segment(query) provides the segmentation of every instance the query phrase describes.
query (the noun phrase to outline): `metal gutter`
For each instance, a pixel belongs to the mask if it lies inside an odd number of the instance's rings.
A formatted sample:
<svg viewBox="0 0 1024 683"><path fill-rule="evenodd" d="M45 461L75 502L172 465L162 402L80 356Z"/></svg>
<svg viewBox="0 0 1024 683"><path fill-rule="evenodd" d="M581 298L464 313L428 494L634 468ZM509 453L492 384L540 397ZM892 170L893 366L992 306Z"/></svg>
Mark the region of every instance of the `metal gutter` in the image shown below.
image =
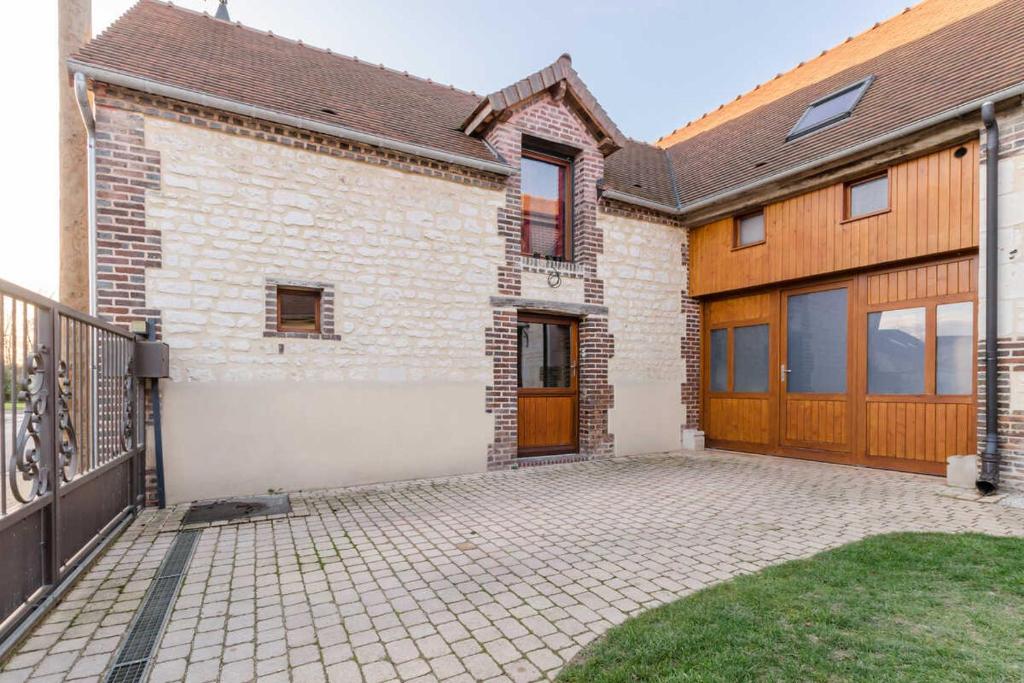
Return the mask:
<svg viewBox="0 0 1024 683"><path fill-rule="evenodd" d="M250 117L417 156L505 176L511 175L516 169L506 164L447 152L434 148L400 141L304 117L291 115L230 99L215 96L149 79L133 76L120 72L75 61L69 59L68 68L94 80L221 110L240 115Z"/></svg>
<svg viewBox="0 0 1024 683"><path fill-rule="evenodd" d="M986 264L985 317L986 325L985 350L986 358L985 381L985 402L986 424L985 445L981 459L981 469L976 484L977 490L986 495L994 492L999 486L1001 457L998 448L998 206L998 171L1000 138L994 102L988 101L981 106L981 113L986 132L986 196L985 254Z"/></svg>
<svg viewBox="0 0 1024 683"><path fill-rule="evenodd" d="M789 177L813 170L819 167L871 149L955 119L975 112L987 101L997 102L1017 96L1024 95L1024 81L1008 88L934 115L925 118L871 139L777 173L699 200L681 205L678 209L681 213L692 212L732 198Z"/></svg>
<svg viewBox="0 0 1024 683"><path fill-rule="evenodd" d="M88 244L87 248L88 270L88 314L96 318L98 312L97 289L98 291L97 254L98 247L96 205L96 170L95 117L89 100L86 78L81 72L74 72L75 95L87 134L87 222ZM90 394L89 399L94 415L98 415L99 396L97 376L93 373L90 378ZM91 446L93 453L98 453L99 439L98 430L91 430ZM96 366L97 360L98 348L93 348L91 362Z"/></svg>

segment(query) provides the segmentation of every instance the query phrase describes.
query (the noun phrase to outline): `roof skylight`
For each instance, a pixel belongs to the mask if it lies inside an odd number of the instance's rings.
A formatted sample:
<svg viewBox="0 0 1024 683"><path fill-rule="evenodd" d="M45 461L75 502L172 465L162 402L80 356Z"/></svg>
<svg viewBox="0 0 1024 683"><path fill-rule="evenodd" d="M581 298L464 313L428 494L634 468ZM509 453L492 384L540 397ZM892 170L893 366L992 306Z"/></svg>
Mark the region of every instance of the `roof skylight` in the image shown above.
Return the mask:
<svg viewBox="0 0 1024 683"><path fill-rule="evenodd" d="M862 80L824 97L812 103L807 109L787 136L787 142L849 117L860 100L873 81L875 76L870 76Z"/></svg>

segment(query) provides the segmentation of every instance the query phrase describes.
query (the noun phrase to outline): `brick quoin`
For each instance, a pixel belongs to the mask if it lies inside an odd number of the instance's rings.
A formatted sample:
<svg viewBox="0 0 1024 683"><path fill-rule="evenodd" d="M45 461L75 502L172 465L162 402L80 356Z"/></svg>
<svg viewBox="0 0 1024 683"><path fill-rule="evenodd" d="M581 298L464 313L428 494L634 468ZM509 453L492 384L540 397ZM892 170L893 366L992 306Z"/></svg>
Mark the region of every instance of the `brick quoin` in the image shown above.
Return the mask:
<svg viewBox="0 0 1024 683"><path fill-rule="evenodd" d="M485 331L486 354L493 359L493 381L486 389L485 406L486 412L494 416L494 440L489 447L487 457L488 469L506 469L514 462L518 450L517 395L518 386L517 371L518 356L517 341L517 311L513 309L494 309L493 314L493 325Z"/></svg>
<svg viewBox="0 0 1024 683"><path fill-rule="evenodd" d="M688 295L688 279L686 288L681 293L680 310L685 320L684 334L681 338L680 352L685 364L684 382L681 386L681 402L685 409L683 429L699 429L701 419L701 403L700 386L701 364L700 354L701 326L701 307L699 302ZM689 248L687 239L681 246L681 264L685 272L689 265Z"/></svg>
<svg viewBox="0 0 1024 683"><path fill-rule="evenodd" d="M1006 488L1014 490L1024 490L1024 411L1011 409L1011 373L1024 373L1024 337L999 337L998 342L997 367L998 445L1002 459L1000 472L1001 484ZM978 422L977 455L982 456L985 447L986 425L986 375L985 371L986 351L984 340L979 340L977 354L977 406Z"/></svg>
<svg viewBox="0 0 1024 683"><path fill-rule="evenodd" d="M161 267L161 237L159 231L149 229L146 224L146 191L160 187L160 158L158 153L145 147L143 115L98 105L96 116L97 309L100 316L118 324L127 325L134 321L158 318L160 312L146 307L145 294L145 269Z"/></svg>

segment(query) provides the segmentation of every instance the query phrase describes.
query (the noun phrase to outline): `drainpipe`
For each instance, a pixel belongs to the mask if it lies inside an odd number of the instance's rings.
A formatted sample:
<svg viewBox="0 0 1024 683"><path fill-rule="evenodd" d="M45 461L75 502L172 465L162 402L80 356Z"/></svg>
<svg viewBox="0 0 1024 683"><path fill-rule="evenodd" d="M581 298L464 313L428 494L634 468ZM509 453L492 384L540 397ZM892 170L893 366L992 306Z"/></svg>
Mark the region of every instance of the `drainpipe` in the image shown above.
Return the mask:
<svg viewBox="0 0 1024 683"><path fill-rule="evenodd" d="M986 419L985 445L981 461L981 472L975 484L980 493L987 495L993 493L999 485L1000 455L998 448L998 336L998 269L998 181L999 133L993 101L986 101L980 109L986 131L986 307L985 311L986 325L985 351L986 355L985 385L986 389L985 403Z"/></svg>
<svg viewBox="0 0 1024 683"><path fill-rule="evenodd" d="M97 261L96 184L95 119L89 102L86 77L80 72L75 72L74 77L75 95L87 134L87 236L88 284L88 314L97 317ZM93 416L98 416L98 376L95 372L91 374L90 391L90 403ZM95 458L99 451L99 437L98 430L92 430L91 441L91 453ZM97 339L93 345L92 366L98 368L98 355L99 347Z"/></svg>
<svg viewBox="0 0 1024 683"><path fill-rule="evenodd" d="M96 280L96 169L95 138L95 119L89 101L85 76L80 72L75 72L74 77L74 85L76 97L82 118L87 131L87 162L88 238L88 313L94 317L97 311Z"/></svg>

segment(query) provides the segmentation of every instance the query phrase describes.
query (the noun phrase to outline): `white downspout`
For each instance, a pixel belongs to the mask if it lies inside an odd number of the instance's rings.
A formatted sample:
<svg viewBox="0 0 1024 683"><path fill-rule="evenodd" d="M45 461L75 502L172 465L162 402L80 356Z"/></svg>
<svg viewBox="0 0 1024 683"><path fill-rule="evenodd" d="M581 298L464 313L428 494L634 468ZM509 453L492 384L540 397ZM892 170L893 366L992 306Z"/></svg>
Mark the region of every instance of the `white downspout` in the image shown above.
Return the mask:
<svg viewBox="0 0 1024 683"><path fill-rule="evenodd" d="M76 98L83 121L87 131L87 204L88 248L88 314L97 317L97 241L95 119L89 100L86 77L80 72L74 72L74 85ZM91 414L95 421L99 416L98 383L99 361L99 338L94 336L92 344L90 400ZM99 461L99 438L98 429L91 430L90 454L91 466L95 467ZM97 335L93 329L92 335Z"/></svg>
<svg viewBox="0 0 1024 683"><path fill-rule="evenodd" d="M88 96L86 77L80 72L75 72L74 77L74 85L76 97L82 118L87 131L87 164L88 260L88 313L95 317L97 313L97 290L96 243L97 239L96 208L96 166L95 143L95 120Z"/></svg>

